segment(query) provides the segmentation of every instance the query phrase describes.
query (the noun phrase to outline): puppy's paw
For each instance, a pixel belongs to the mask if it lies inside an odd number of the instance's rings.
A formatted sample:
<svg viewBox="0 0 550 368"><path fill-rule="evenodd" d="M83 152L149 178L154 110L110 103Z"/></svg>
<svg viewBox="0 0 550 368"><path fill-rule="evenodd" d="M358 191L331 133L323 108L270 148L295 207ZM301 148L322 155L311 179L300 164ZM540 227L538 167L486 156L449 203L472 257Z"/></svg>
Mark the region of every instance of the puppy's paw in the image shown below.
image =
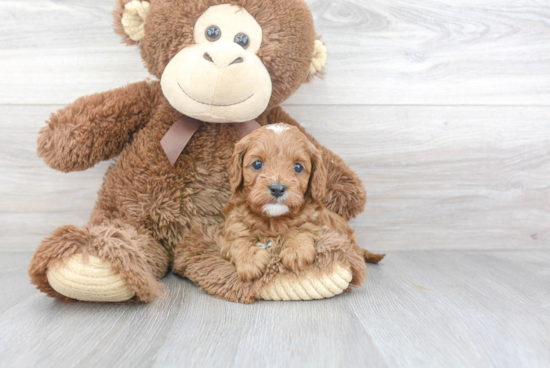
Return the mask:
<svg viewBox="0 0 550 368"><path fill-rule="evenodd" d="M253 281L262 277L265 272L267 266L271 259L271 254L265 249L258 248L253 250L255 251L251 257L245 257L236 263L237 273L241 281L248 282Z"/></svg>
<svg viewBox="0 0 550 368"><path fill-rule="evenodd" d="M312 264L315 258L315 248L310 244L304 244L300 245L294 244L289 244L281 251L280 255L283 265L287 268L295 272L305 270L308 266Z"/></svg>

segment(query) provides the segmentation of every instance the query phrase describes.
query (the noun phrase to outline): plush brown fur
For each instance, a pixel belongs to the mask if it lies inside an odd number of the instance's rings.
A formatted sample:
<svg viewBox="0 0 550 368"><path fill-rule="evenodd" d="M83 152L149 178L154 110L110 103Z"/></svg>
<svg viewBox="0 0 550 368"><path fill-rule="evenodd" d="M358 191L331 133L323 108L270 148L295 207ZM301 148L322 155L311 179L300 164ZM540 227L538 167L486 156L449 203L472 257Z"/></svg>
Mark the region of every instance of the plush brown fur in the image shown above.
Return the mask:
<svg viewBox="0 0 550 368"><path fill-rule="evenodd" d="M118 89L81 98L52 115L38 137L38 154L52 168L67 172L90 168L100 161L119 156L117 162L109 168L88 225L82 228L64 226L56 230L38 246L29 269L32 282L42 291L61 300L70 300L52 291L46 276L48 268L75 253L92 254L110 262L127 280L136 293L136 301L149 301L159 293L159 280L174 262L174 271L198 283L208 291L231 300L250 301L254 294L248 286L239 282L234 267L221 257L214 240L216 231L204 227L223 223L223 208L230 198L230 191L227 163L240 136L231 124L204 124L195 134L175 164L171 166L160 145L160 140L181 114L168 104L158 82L140 82ZM268 108L257 120L263 125L282 122L302 128L277 105L287 98L306 80L315 35L311 14L303 0L250 0L234 1L208 0L152 0L146 23L146 37L139 45L144 60L151 73L159 77L170 58L191 42L193 22L210 4L229 3L244 6L258 21L264 30L264 39L259 53L273 79L273 95ZM307 135L321 152L327 169L327 194L323 202L329 209L348 219L362 212L367 196L360 180L344 161ZM359 279L362 260L351 249L327 241L327 245L317 249L316 264L320 271L329 269L336 260L350 265ZM277 263L264 274L265 283L279 271ZM213 279L204 278L204 272L217 272ZM117 0L121 6L127 1Z"/></svg>

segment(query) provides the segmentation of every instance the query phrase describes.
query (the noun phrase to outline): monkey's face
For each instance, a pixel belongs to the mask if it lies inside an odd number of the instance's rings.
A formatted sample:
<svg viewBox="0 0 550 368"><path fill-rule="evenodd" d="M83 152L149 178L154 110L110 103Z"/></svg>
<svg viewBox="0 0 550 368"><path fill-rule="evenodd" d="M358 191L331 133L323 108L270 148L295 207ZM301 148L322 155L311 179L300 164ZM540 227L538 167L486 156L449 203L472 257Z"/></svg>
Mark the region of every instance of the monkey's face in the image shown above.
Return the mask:
<svg viewBox="0 0 550 368"><path fill-rule="evenodd" d="M272 86L270 74L257 54L262 42L262 29L255 19L242 7L226 4L211 7L199 17L194 26L194 43L177 53L169 62L162 75L161 82L163 93L172 106L186 115L204 121L218 123L243 122L257 118L267 108L272 92Z"/></svg>
<svg viewBox="0 0 550 368"><path fill-rule="evenodd" d="M138 45L143 59L149 71L160 79L164 96L174 108L186 115L206 122L217 123L242 122L255 119L271 108L280 104L297 90L300 85L319 73L325 64L326 50L322 42L316 38L312 14L304 0L116 0L117 4L114 12L116 28L127 44Z"/></svg>

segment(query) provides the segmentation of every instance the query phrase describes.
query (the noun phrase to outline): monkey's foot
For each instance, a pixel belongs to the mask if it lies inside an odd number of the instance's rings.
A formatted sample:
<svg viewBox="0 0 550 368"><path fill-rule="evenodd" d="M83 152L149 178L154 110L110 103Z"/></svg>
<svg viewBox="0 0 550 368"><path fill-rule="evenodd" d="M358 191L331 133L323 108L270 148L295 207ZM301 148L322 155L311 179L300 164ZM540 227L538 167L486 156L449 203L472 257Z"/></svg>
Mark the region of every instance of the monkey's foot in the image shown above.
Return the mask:
<svg viewBox="0 0 550 368"><path fill-rule="evenodd" d="M88 255L88 262L84 262L82 254L77 254L64 261L53 265L47 272L47 278L50 285L55 291L67 297L81 301L100 302L119 302L126 301L132 298L135 294L128 283L119 273L114 270L109 262L104 261L93 255Z"/></svg>
<svg viewBox="0 0 550 368"><path fill-rule="evenodd" d="M275 277L272 282L263 288L257 297L258 299L283 301L292 300L308 300L329 298L340 294L349 287L352 278L352 274L349 269L337 264L333 273L319 276L315 276L311 273L304 277L299 279L292 278L285 275Z"/></svg>
<svg viewBox="0 0 550 368"><path fill-rule="evenodd" d="M144 302L152 301L156 296L163 295L162 286L159 280L166 272L169 259L167 252L147 235L138 233L136 229L124 223L111 224L107 223L100 225L89 225L81 228L71 225L63 226L57 229L39 245L34 254L29 267L29 274L31 281L41 291L62 301L70 302L75 300L101 302L119 302L129 300Z"/></svg>

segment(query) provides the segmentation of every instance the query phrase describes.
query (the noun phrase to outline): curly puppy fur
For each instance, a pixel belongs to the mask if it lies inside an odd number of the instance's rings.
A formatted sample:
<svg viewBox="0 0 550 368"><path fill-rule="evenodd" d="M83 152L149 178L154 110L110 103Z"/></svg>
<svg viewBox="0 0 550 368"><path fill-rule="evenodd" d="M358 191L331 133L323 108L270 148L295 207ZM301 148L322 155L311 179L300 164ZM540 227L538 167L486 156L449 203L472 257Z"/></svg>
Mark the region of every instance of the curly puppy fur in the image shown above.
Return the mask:
<svg viewBox="0 0 550 368"><path fill-rule="evenodd" d="M252 281L261 277L274 254L278 255L287 270L297 272L305 270L314 262L317 242L321 239L333 242L337 239L352 246L362 256L364 252L357 246L354 232L342 217L328 210L320 201L324 198L327 175L319 150L296 128L285 124L275 124L258 129L237 143L234 153L229 161L229 172L232 197L225 210L226 218L222 251L222 256L234 264L241 281ZM373 255L365 259L376 264L384 255Z"/></svg>
<svg viewBox="0 0 550 368"><path fill-rule="evenodd" d="M227 166L235 144L240 138L232 124L202 124L172 167L168 161L159 142L181 114L171 106L163 95L158 81L134 83L128 86L82 98L52 114L38 138L38 154L52 168L66 172L88 169L103 160L118 156L116 163L109 168L88 225L82 228L67 226L57 229L39 245L31 262L29 272L32 282L42 291L61 300L70 300L52 291L46 276L48 268L75 253L92 254L112 263L114 268L125 277L135 292L137 301L149 301L159 293L159 279L167 273L171 264L186 265L173 268L181 274L189 262L174 257L184 257L197 262L212 271L219 266L221 273L228 269L226 264L220 264L219 253L208 241L210 232L205 234L206 240L199 240L198 233L193 233L195 243L187 250L174 251L194 225L215 225L224 222L223 208L231 196ZM266 66L273 82L273 93L268 107L256 120L262 125L283 122L303 129L278 106L307 80L315 34L311 12L303 0L192 0L151 0L151 9L145 22L146 36L138 45L146 65L152 74L159 77L172 57L193 42L193 26L197 18L210 6L225 3L242 6L254 16L265 32L258 55ZM329 209L349 220L363 210L366 200L366 193L360 179L342 160L306 134L322 153L327 172L327 195L322 201ZM120 15L127 0L116 0L115 19L116 26L120 31ZM186 275L193 281L201 281L200 272L191 267Z"/></svg>

